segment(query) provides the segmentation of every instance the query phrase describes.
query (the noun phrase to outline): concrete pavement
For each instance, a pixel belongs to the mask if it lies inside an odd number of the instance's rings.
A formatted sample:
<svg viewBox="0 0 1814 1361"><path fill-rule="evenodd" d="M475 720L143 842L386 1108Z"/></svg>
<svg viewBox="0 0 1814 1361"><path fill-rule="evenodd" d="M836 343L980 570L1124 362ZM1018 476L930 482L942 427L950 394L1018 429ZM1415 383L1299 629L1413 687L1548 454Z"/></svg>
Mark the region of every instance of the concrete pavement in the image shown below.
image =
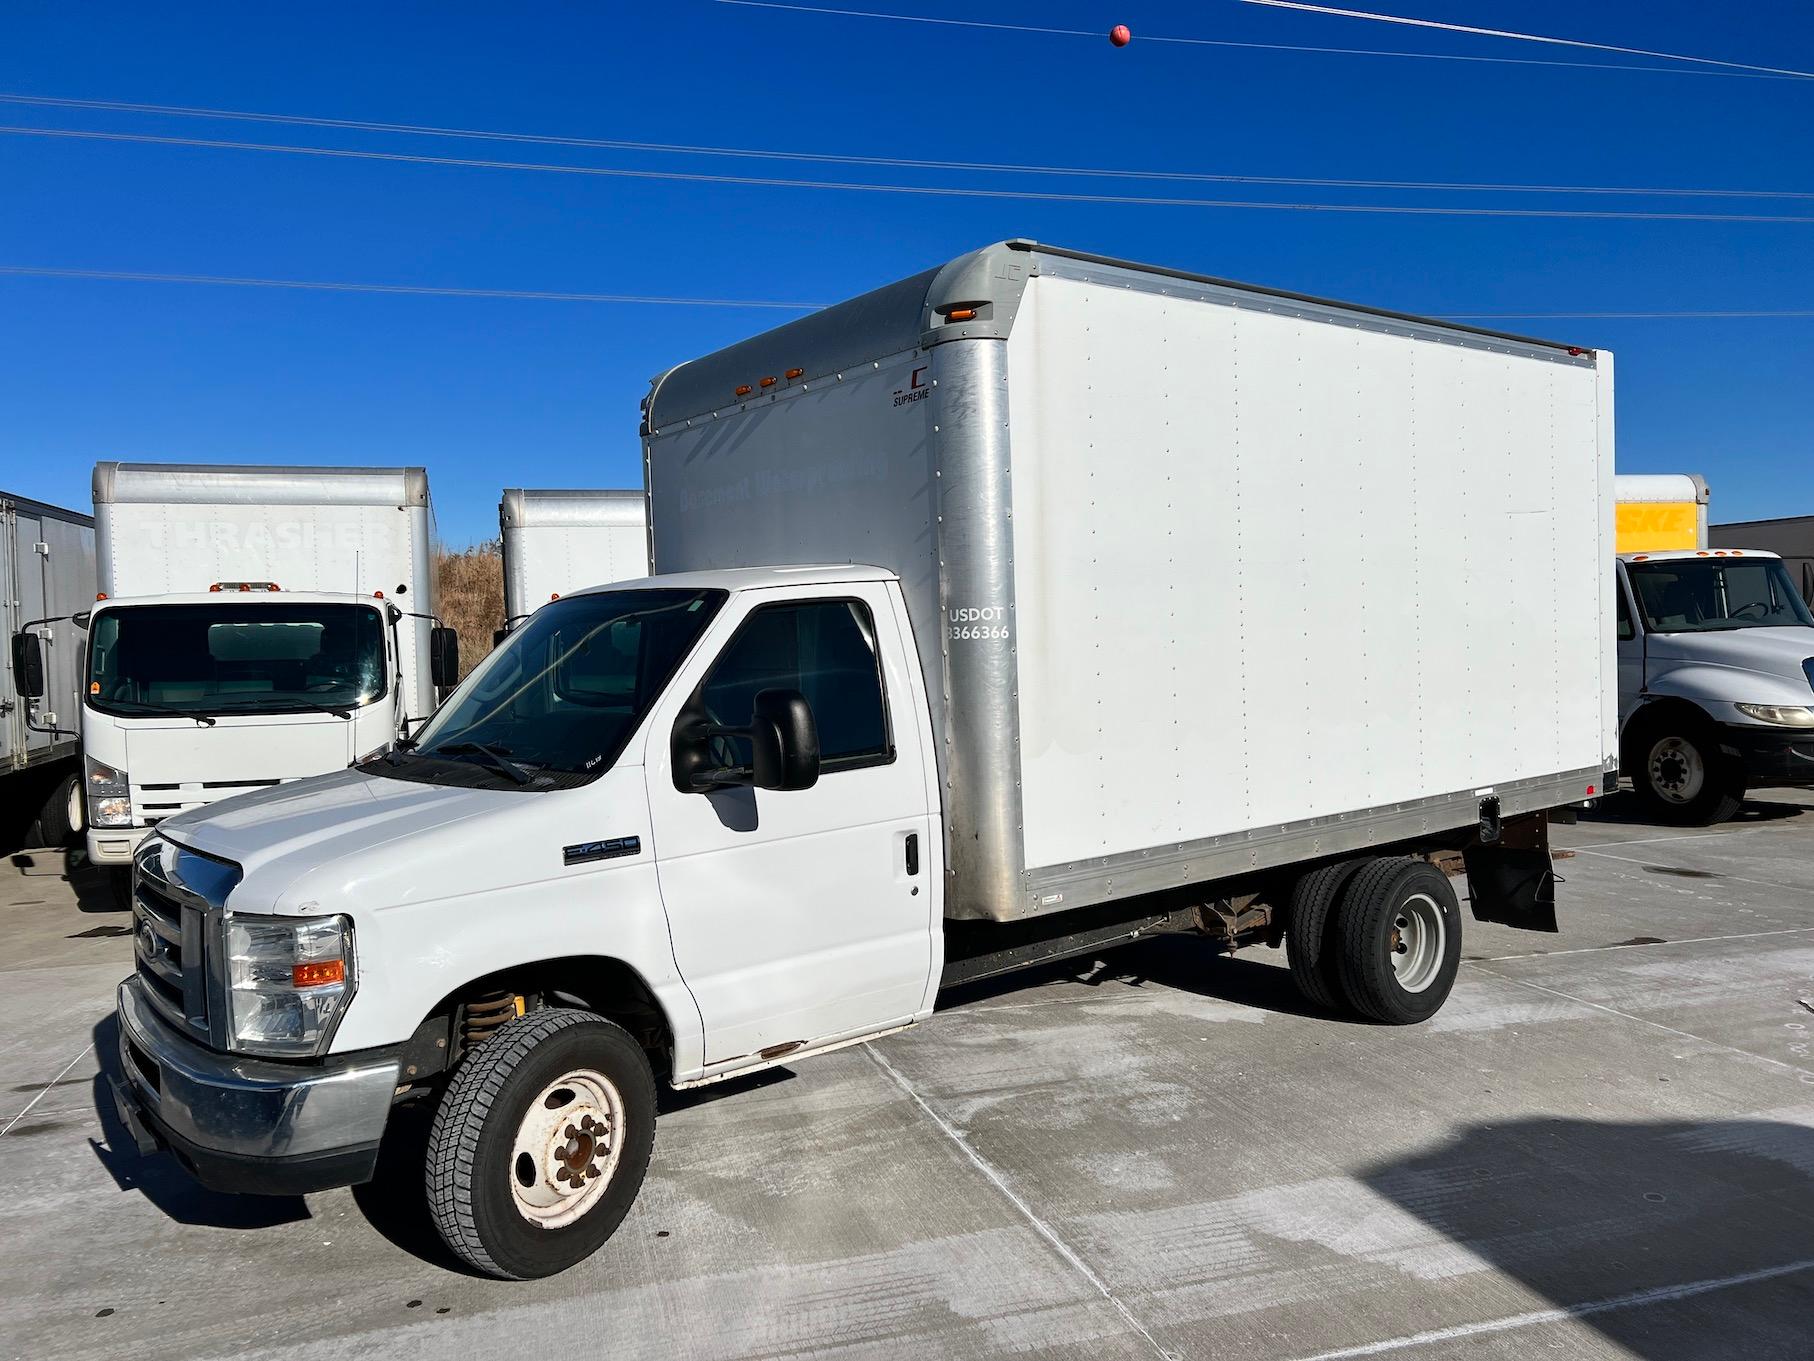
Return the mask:
<svg viewBox="0 0 1814 1361"><path fill-rule="evenodd" d="M1462 977L1445 1011L1421 1028L1390 1029L1314 1015L1295 998L1277 951L1217 959L1195 941L1165 939L968 990L919 1029L669 1104L642 1199L607 1249L564 1277L520 1285L478 1280L451 1269L425 1220L403 1129L393 1175L354 1191L270 1202L201 1192L166 1158L140 1159L112 1115L98 1064L112 1044L112 987L131 967L127 922L101 885L39 851L0 876L0 1339L17 1357L419 1357L573 1349L624 1357L1216 1357L1477 1356L1802 1357L1814 1347L1814 796L1764 791L1732 825L1686 832L1638 823L1623 800L1565 830L1560 937L1468 924Z"/></svg>

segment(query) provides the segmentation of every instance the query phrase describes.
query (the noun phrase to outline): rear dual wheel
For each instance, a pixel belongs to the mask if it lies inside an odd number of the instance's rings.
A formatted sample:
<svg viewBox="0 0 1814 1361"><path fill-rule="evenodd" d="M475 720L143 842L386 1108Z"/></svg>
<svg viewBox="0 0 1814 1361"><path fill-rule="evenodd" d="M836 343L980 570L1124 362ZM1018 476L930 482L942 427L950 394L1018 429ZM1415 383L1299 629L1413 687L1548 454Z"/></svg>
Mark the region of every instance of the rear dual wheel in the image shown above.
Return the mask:
<svg viewBox="0 0 1814 1361"><path fill-rule="evenodd" d="M1338 1009L1338 1003L1378 1022L1409 1025L1427 1019L1443 1006L1458 974L1461 942L1461 910L1446 875L1426 861L1406 856L1325 866L1304 876L1295 887L1286 928L1294 978L1306 999L1325 1008Z"/></svg>

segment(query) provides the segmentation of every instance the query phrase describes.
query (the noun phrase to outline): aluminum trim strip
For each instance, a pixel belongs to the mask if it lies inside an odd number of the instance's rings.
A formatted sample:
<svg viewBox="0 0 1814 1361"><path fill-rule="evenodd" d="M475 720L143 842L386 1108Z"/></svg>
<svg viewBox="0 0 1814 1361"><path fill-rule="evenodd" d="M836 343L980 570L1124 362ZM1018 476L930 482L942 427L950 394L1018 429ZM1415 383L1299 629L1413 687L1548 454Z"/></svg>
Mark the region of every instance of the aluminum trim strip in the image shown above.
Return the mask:
<svg viewBox="0 0 1814 1361"><path fill-rule="evenodd" d="M1207 882L1303 861L1388 845L1414 837L1462 829L1477 821L1482 798L1498 797L1503 815L1513 815L1582 801L1587 786L1599 787L1606 774L1595 766L1579 770L1334 815L1066 864L1039 867L1028 872L1032 890L1019 916L1068 910L1160 890Z"/></svg>

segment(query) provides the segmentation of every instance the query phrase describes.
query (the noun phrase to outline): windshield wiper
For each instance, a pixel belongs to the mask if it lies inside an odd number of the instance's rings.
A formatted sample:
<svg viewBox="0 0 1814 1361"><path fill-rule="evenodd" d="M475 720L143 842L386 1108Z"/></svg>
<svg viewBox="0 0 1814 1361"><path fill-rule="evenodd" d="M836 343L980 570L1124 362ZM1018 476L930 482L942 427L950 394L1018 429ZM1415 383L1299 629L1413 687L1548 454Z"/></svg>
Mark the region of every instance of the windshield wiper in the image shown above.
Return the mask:
<svg viewBox="0 0 1814 1361"><path fill-rule="evenodd" d="M422 750L423 755L446 755L451 756L474 755L480 757L482 763L505 774L519 784L524 785L531 783L534 777L524 768L508 758L507 749L473 741L464 741L442 746Z"/></svg>
<svg viewBox="0 0 1814 1361"><path fill-rule="evenodd" d="M130 698L122 698L105 701L111 704L125 704L137 706L145 711L187 718L205 726L214 726L217 719L207 711L188 710Z"/></svg>
<svg viewBox="0 0 1814 1361"><path fill-rule="evenodd" d="M250 703L227 706L219 709L219 713L252 712L272 713L311 712L326 713L348 721L352 716L351 706L324 704L298 697L290 698L269 702L254 701Z"/></svg>

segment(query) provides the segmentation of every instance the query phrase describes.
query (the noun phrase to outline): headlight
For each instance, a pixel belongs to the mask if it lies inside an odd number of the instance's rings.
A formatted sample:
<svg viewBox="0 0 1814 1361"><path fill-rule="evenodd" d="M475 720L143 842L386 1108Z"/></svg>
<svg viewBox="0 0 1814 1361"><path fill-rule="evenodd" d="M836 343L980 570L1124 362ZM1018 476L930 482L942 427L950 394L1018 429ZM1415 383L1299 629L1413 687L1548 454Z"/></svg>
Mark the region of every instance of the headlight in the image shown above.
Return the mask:
<svg viewBox="0 0 1814 1361"><path fill-rule="evenodd" d="M324 1051L355 984L350 920L343 916L293 919L228 915L225 923L231 1048L277 1057L313 1057Z"/></svg>
<svg viewBox="0 0 1814 1361"><path fill-rule="evenodd" d="M1742 703L1735 703L1734 707L1742 713L1763 723L1791 727L1814 728L1814 708L1803 706L1782 706Z"/></svg>
<svg viewBox="0 0 1814 1361"><path fill-rule="evenodd" d="M104 827L130 826L132 819L128 773L112 768L87 756L85 760L88 819L91 826Z"/></svg>

